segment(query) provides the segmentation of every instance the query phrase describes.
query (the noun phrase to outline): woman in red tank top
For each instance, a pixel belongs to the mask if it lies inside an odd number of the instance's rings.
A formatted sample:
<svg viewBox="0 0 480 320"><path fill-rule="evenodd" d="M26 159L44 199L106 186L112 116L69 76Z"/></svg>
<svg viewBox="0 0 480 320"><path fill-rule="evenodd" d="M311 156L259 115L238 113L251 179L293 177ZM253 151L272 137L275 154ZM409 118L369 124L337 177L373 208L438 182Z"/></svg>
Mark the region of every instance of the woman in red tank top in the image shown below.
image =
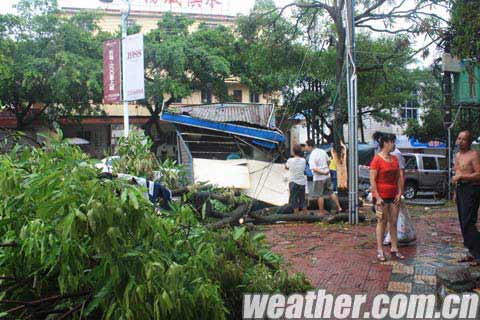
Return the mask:
<svg viewBox="0 0 480 320"><path fill-rule="evenodd" d="M398 159L390 154L395 148L395 143L396 137L392 134L384 134L379 138L380 152L375 156L370 165L370 180L372 195L376 199L377 217L376 237L377 239L377 257L379 261L387 261L383 252L383 244L382 244L387 222L389 222L389 230L391 238L391 254L392 258L403 259L405 258L398 252L397 223L400 199L403 192L401 189L399 164Z"/></svg>

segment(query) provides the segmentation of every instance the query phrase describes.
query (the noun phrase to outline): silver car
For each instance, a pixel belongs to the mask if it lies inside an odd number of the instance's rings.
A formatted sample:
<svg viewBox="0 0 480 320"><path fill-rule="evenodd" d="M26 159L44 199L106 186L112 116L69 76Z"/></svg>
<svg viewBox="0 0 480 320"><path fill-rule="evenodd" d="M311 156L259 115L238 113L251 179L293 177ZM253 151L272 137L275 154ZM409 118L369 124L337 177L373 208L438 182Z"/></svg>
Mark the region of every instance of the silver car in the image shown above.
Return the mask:
<svg viewBox="0 0 480 320"><path fill-rule="evenodd" d="M404 195L406 199L414 199L418 191L425 192L434 192L442 194L446 194L448 187L448 170L446 157L442 155L411 153L402 153L405 160L405 190ZM359 182L365 186L369 185L369 166L359 165Z"/></svg>
<svg viewBox="0 0 480 320"><path fill-rule="evenodd" d="M446 157L442 155L410 153L405 153L403 155L405 159L405 193L404 195L406 199L413 199L416 195L418 191L433 191L442 194L446 193L448 186L448 170Z"/></svg>

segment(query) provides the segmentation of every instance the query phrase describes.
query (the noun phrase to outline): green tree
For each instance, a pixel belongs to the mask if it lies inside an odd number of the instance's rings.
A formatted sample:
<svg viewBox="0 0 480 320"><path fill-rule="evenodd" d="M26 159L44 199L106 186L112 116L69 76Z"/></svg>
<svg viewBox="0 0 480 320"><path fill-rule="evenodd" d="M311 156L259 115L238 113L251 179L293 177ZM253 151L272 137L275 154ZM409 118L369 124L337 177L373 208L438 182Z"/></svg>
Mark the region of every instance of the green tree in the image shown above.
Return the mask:
<svg viewBox="0 0 480 320"><path fill-rule="evenodd" d="M277 21L288 14L293 17L291 35L299 32L305 35L305 40L314 39L316 43L328 42L335 47L335 93L330 97L333 108L332 126L334 146L338 153L342 149L343 131L346 115L345 109L346 103L346 92L344 83L345 59L347 51L346 42L348 29L344 17L346 0L321 1L313 0L304 0L302 1L293 1L280 8L276 8L252 12L253 15L262 16L274 16L267 24L272 28L276 28ZM361 0L355 2L354 22L357 29L361 29L391 34L402 34L411 37L425 33L433 39L428 45L438 40L438 36L432 32L439 24L446 21L435 13L435 5L441 5L447 1L425 0L417 0L413 5L411 1ZM338 163L338 169L340 176L345 177L346 166L342 163ZM269 1L257 1L263 4ZM402 19L402 24L395 23ZM342 186L347 182L341 181Z"/></svg>
<svg viewBox="0 0 480 320"><path fill-rule="evenodd" d="M437 109L427 109L421 117L421 122L414 120L408 120L408 126L405 132L407 136L415 138L421 141L426 142L434 140L446 141L446 131L443 125L443 115L440 109L436 108Z"/></svg>
<svg viewBox="0 0 480 320"><path fill-rule="evenodd" d="M191 33L189 29L193 22L184 16L166 13L158 23L158 27L148 33L145 38L146 96L145 100L139 102L149 110L151 116L146 126L146 133L154 139L153 127L160 132L159 117L163 107L168 107L177 99L190 96L196 90L207 89L221 101L228 100L228 94L225 79L231 75L230 63L231 45L234 41L233 33L228 28L222 27L210 29L203 25L196 31Z"/></svg>
<svg viewBox="0 0 480 320"><path fill-rule="evenodd" d="M310 136L318 132L318 122L315 116L318 112L317 108L311 108L315 106L324 105L325 100L324 90L329 90L326 86L331 84L328 77L320 78L319 74L331 74L331 69L325 59L329 53L321 52L302 42L302 32L294 29L292 23L282 17L275 20L275 29L269 26L269 22L275 19L276 15L273 11L276 7L272 1L257 1L252 11L264 13L241 16L237 20L237 30L240 36L237 40L236 47L237 56L234 72L241 76L242 83L247 84L252 92L270 93L275 100L277 92L283 96L283 109L279 110L279 125L284 129L285 121L291 114L300 113L306 117Z"/></svg>
<svg viewBox="0 0 480 320"><path fill-rule="evenodd" d="M480 12L479 8L480 2L477 0L452 0L453 4L451 14L451 27L453 35L453 42L452 51L457 55L461 57L465 57L477 58L477 61L480 61Z"/></svg>
<svg viewBox="0 0 480 320"><path fill-rule="evenodd" d="M357 38L358 49L357 64L359 77L358 84L359 125L361 132L361 141L365 142L363 119L368 116L379 122L384 122L392 124L403 124L402 118L398 116L401 112L401 106L408 102L418 106L439 108L441 96L440 86L429 70L414 69L409 66L415 60L411 59L416 53L411 47L409 40L403 36L385 37L374 39L368 34L359 34Z"/></svg>
<svg viewBox="0 0 480 320"><path fill-rule="evenodd" d="M332 121L334 117L334 106L339 97L335 75L337 56L336 48L330 40L319 45L314 39L305 39L290 22L282 18L277 18L275 28L270 28L267 22L273 19L277 13L272 13L274 7L270 1L256 2L255 12L267 12L263 15L252 15L239 18L239 32L241 36L239 40L243 61L240 72L243 76L242 80L253 89L268 90L282 90L286 115L301 113L306 117L308 136L319 142L334 142L334 127ZM359 79L358 98L360 117L359 121L363 141L364 139L362 118L372 116L375 120L399 125L403 121L398 117L400 106L413 99L412 95L419 90L423 77L429 77L418 70L412 69L410 65L414 60L414 55L419 51L413 51L409 38L399 35L374 38L368 33L359 33L357 37L357 67ZM342 113L347 114L346 103L342 103ZM342 117L342 126L347 123L347 118ZM346 86L343 80L339 86Z"/></svg>
<svg viewBox="0 0 480 320"><path fill-rule="evenodd" d="M273 19L272 15L264 14L266 15L258 15L240 16L237 20L237 30L239 37L235 45L236 52L233 72L241 77L242 82L250 87L251 90L264 93L271 93L284 90L286 87L293 86L299 77L300 67L305 56L306 52L306 47L297 42L300 38L300 32L292 33L290 23L285 19L277 19L276 28L270 28L267 23ZM267 12L275 7L272 1L262 1L255 4L252 12Z"/></svg>
<svg viewBox="0 0 480 320"><path fill-rule="evenodd" d="M417 72L417 78L422 80L418 83L420 89L423 113L420 121L409 120L405 134L425 142L436 140L447 141L447 131L444 125L444 112L442 107L444 94L442 91L442 85L443 75L439 64L433 64L431 70L422 70ZM480 111L475 109L463 109L459 111L455 106L452 110L452 120L455 120L452 130L452 143L454 143L457 134L462 130L470 130L475 138L480 136L480 128L477 123L480 123Z"/></svg>
<svg viewBox="0 0 480 320"><path fill-rule="evenodd" d="M292 24L294 29L301 29L305 35L313 34L330 41L335 45L336 51L335 81L339 98L333 100L334 106L333 128L335 133L334 138L335 145L340 151L340 143L343 138L343 127L345 115L345 86L341 85L344 77L346 46L347 26L343 18L345 7L345 0L323 1L316 1L307 0L296 2L291 2L279 9L272 9L270 13L276 14L277 18L269 24L275 27L275 21L289 10L293 12L295 23ZM444 1L419 0L413 6L405 1L367 0L355 1L355 24L358 29L367 29L374 32L382 32L390 34L404 34L408 36L413 36L430 31L442 21L440 17L428 11L429 8ZM383 22L383 27L377 27L374 22ZM396 23L399 18L404 20L402 25ZM319 28L318 25L324 25L324 28Z"/></svg>
<svg viewBox="0 0 480 320"><path fill-rule="evenodd" d="M407 123L407 127L405 131L406 135L420 140L426 142L434 140L446 141L446 130L443 124L443 112L441 108L443 102L442 99L443 95L442 88L442 75L439 66L434 64L432 70L425 70L417 71L416 75L418 80L419 86L420 99L422 103L421 107L423 111L419 121L415 119L410 119Z"/></svg>
<svg viewBox="0 0 480 320"><path fill-rule="evenodd" d="M102 101L102 42L108 35L99 31L96 21L97 15L89 13L81 13L68 19L61 16L57 10L55 1L21 1L18 6L18 15L0 15L0 46L2 54L0 56L0 99L5 109L10 111L15 115L18 128L26 128L38 119L56 120L61 117L89 114L99 110L91 106Z"/></svg>

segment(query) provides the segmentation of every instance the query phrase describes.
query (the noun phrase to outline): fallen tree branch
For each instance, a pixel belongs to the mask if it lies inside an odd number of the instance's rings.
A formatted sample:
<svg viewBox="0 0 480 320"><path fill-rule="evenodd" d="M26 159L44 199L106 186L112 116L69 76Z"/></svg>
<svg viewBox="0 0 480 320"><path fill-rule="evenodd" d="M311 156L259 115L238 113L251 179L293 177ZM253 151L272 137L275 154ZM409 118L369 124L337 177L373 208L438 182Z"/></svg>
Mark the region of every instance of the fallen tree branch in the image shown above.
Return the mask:
<svg viewBox="0 0 480 320"><path fill-rule="evenodd" d="M210 188L210 186L196 185L191 185L184 187L172 190L171 189L172 195L173 196L181 196L186 193L194 191L199 191L206 190Z"/></svg>
<svg viewBox="0 0 480 320"><path fill-rule="evenodd" d="M252 212L248 215L253 218L257 221L263 222L263 223L267 222L271 223L281 221L294 221L315 222L322 222L327 220L327 216L310 215L300 214L274 214L263 216Z"/></svg>
<svg viewBox="0 0 480 320"><path fill-rule="evenodd" d="M204 201L211 200L216 200L220 201L224 203L231 204L235 201L235 197L234 196L219 194L211 192L197 192L193 194L195 201L196 204L206 202Z"/></svg>
<svg viewBox="0 0 480 320"><path fill-rule="evenodd" d="M14 307L5 311L6 314L10 314L12 313L26 308L26 305L21 305Z"/></svg>
<svg viewBox="0 0 480 320"><path fill-rule="evenodd" d="M242 203L235 209L231 212L229 216L219 221L212 224L207 225L206 227L210 229L216 229L221 228L227 225L233 226L234 225L239 224L239 219L248 213L248 205L244 203Z"/></svg>
<svg viewBox="0 0 480 320"><path fill-rule="evenodd" d="M21 280L21 279L14 277L0 276L0 280L6 280L17 281Z"/></svg>
<svg viewBox="0 0 480 320"><path fill-rule="evenodd" d="M2 243L1 242L0 247L17 247L18 244L14 242L10 242L12 243Z"/></svg>
<svg viewBox="0 0 480 320"><path fill-rule="evenodd" d="M240 245L242 244L239 244L239 247L242 252L243 253L254 260L258 263L262 263L272 270L278 270L278 266L271 262L264 259L257 254L253 252L247 250Z"/></svg>
<svg viewBox="0 0 480 320"><path fill-rule="evenodd" d="M325 221L331 224L342 222L347 222L349 221L349 217L348 213L339 213L339 214L328 216L326 220ZM364 222L366 218L365 215L359 215L359 222Z"/></svg>
<svg viewBox="0 0 480 320"><path fill-rule="evenodd" d="M59 295L55 295L48 297L36 300L30 301L10 300L8 299L0 300L0 303L9 304L18 304L31 306L33 305L40 304L53 301L62 300L72 298L76 298L90 295L91 294L88 290L87 292L82 292L74 294Z"/></svg>
<svg viewBox="0 0 480 320"><path fill-rule="evenodd" d="M70 316L74 314L76 312L83 308L85 304L85 302L82 302L59 317L58 320L66 319Z"/></svg>
<svg viewBox="0 0 480 320"><path fill-rule="evenodd" d="M293 209L288 205L283 205L285 206L273 207L269 207L264 209L252 211L252 212L248 215L252 217L255 216L266 216L274 214L278 215L280 214L284 215L285 214L293 213Z"/></svg>
<svg viewBox="0 0 480 320"><path fill-rule="evenodd" d="M205 214L208 215L210 217L221 219L227 218L228 216L219 212L213 211L209 211Z"/></svg>

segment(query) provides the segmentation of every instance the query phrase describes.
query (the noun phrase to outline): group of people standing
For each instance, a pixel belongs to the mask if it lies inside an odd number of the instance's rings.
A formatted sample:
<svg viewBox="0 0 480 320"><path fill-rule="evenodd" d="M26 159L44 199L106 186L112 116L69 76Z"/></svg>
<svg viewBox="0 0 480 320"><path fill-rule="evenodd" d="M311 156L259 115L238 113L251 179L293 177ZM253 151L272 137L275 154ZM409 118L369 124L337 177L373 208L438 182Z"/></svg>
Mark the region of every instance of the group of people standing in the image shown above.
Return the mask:
<svg viewBox="0 0 480 320"><path fill-rule="evenodd" d="M370 163L370 181L373 203L377 218L376 234L377 250L377 259L382 262L386 260L383 247L383 241L387 226L390 234L391 244L390 254L391 258L401 260L405 258L398 250L397 224L400 204L404 190L405 174L405 162L401 153L395 146L396 136L392 134L376 132L373 138L378 147L378 152ZM455 174L451 180L456 186L455 195L460 225L465 246L469 252L467 256L458 261L476 265L480 265L480 233L476 226L480 201L480 152L471 150L472 134L467 130L459 133L456 143L458 150L455 160ZM342 211L338 198L334 190L331 172L331 163L326 151L316 148L312 140L307 140L304 146L296 144L293 148L293 157L288 159L285 167L289 170L290 180L289 186L290 192L289 204L293 207L295 215L301 210L307 214L307 200L317 200L320 216L325 213L324 199L328 197L333 200L338 211Z"/></svg>
<svg viewBox="0 0 480 320"><path fill-rule="evenodd" d="M318 205L319 213L321 215L325 214L325 198L329 198L334 201L337 211L343 211L336 194L334 190L334 184L331 173L332 163L328 156L326 151L316 147L313 140L307 140L304 146L298 144L293 146L293 156L287 160L285 167L289 171L290 179L289 188L290 192L289 203L293 208L295 215L301 210L306 214L307 212L307 200L316 200Z"/></svg>

